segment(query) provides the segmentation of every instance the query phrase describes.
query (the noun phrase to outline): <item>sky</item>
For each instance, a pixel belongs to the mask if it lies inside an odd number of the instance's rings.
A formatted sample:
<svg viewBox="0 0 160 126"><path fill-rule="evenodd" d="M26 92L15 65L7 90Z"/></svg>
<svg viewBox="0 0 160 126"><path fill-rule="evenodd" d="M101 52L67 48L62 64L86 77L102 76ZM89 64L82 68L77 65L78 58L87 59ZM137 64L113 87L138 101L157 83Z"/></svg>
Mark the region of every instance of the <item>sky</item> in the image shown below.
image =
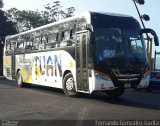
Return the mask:
<svg viewBox="0 0 160 126"><path fill-rule="evenodd" d="M137 19L140 22L138 15L138 14L132 0L61 0L61 3L64 9L68 8L69 7L74 7L76 8L75 15L88 11L89 11L108 12L124 14L130 15ZM147 28L151 28L155 30L160 40L160 0L145 0L145 4L143 5L138 5L138 7L140 11L141 14L146 14L150 16L150 21L146 22L146 21L144 22L146 27ZM34 10L38 9L39 10L43 10L45 5L49 3L51 3L55 0L3 0L4 2L4 10L14 7L21 10ZM153 47L153 51L156 50L160 52L160 46L158 47Z"/></svg>

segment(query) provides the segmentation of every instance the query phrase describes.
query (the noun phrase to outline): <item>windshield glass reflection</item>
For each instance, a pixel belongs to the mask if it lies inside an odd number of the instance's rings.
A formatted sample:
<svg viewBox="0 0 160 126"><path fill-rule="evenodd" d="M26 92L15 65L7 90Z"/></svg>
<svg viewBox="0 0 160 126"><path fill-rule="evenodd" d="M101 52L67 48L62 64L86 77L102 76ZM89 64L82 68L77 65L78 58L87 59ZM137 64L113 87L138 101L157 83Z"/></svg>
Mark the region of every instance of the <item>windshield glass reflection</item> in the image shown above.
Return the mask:
<svg viewBox="0 0 160 126"><path fill-rule="evenodd" d="M138 36L138 31L130 30L123 30L116 28L97 28L95 31L95 47L96 53L95 51L96 61L99 62L106 62L106 63L111 65L112 64L108 62L113 62L113 60L113 58L115 62L115 59L123 60L122 59L133 61L135 61L139 63L146 62L145 46L144 41L143 39ZM111 60L112 58L112 61L109 60Z"/></svg>

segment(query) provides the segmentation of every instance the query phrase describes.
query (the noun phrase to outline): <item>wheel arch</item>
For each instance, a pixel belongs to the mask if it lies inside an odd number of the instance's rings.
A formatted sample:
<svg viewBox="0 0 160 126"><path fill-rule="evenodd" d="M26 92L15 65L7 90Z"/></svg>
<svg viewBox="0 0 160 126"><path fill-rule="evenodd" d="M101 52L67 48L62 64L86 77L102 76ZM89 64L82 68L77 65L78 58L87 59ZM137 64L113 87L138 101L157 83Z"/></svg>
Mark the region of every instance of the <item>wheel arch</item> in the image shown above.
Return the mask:
<svg viewBox="0 0 160 126"><path fill-rule="evenodd" d="M19 67L16 72L16 78L18 73L20 71L21 73L21 69ZM24 81L22 76L22 78L23 83Z"/></svg>
<svg viewBox="0 0 160 126"><path fill-rule="evenodd" d="M18 72L22 69L18 68L16 72L16 77L18 73Z"/></svg>
<svg viewBox="0 0 160 126"><path fill-rule="evenodd" d="M63 74L63 80L65 76L69 73L73 74L72 73L70 70L66 70Z"/></svg>

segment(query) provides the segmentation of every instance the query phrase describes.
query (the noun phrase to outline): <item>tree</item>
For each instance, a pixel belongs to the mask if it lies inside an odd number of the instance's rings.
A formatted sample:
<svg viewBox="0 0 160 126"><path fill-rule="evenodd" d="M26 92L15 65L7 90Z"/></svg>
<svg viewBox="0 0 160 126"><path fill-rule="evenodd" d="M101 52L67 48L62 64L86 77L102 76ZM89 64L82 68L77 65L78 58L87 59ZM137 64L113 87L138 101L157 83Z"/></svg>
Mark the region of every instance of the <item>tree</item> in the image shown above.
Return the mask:
<svg viewBox="0 0 160 126"><path fill-rule="evenodd" d="M18 31L20 32L28 30L42 25L43 24L42 22L42 18L40 13L37 9L37 11L25 10L21 11L15 8L12 8L6 11L6 13L7 17L13 22L16 24L17 28Z"/></svg>
<svg viewBox="0 0 160 126"><path fill-rule="evenodd" d="M14 27L14 23L8 20L8 19L5 15L4 10L3 12L0 8L0 18L1 16L0 21L0 35L1 41L5 39L4 38L6 35L15 33L16 31ZM3 7L3 3L2 0L0 0L0 7Z"/></svg>
<svg viewBox="0 0 160 126"><path fill-rule="evenodd" d="M4 1L0 0L0 8L3 8L3 2Z"/></svg>
<svg viewBox="0 0 160 126"><path fill-rule="evenodd" d="M46 21L47 19L48 23L54 22L59 20L60 18L61 20L62 9L61 2L59 1L54 1L52 5L49 4L49 3L44 6L45 7L45 11L42 11L42 17L46 18L45 19Z"/></svg>
<svg viewBox="0 0 160 126"><path fill-rule="evenodd" d="M14 26L14 23L8 20L8 19L5 15L4 11L3 11L0 9L0 75L2 75L3 69L2 71L3 65L2 67L3 63L3 57L2 59L3 55L2 57L3 53L3 49L5 37L8 35L16 33L16 30ZM3 6L3 2L4 1L0 0L0 8L2 8Z"/></svg>
<svg viewBox="0 0 160 126"><path fill-rule="evenodd" d="M12 34L16 33L16 30L14 26L14 23L8 20L8 19L5 15L4 10L3 12L0 8L0 43L2 46L2 40L4 43L4 39L6 35ZM1 9L3 6L3 2L4 1L0 0L0 5Z"/></svg>
<svg viewBox="0 0 160 126"><path fill-rule="evenodd" d="M66 18L74 16L74 11L77 10L73 7L70 7L65 10L67 11L62 13L63 18Z"/></svg>
<svg viewBox="0 0 160 126"><path fill-rule="evenodd" d="M16 28L15 30L14 23L10 21L9 21L4 12L4 10L3 12L1 8L3 7L3 2L4 1L0 0L0 44L2 44L1 41L5 42L4 41L4 39L6 35L12 34L16 33Z"/></svg>
<svg viewBox="0 0 160 126"><path fill-rule="evenodd" d="M57 21L57 20L73 16L74 14L75 8L73 7L69 7L65 12L62 8L61 3L60 1L55 1L51 4L46 4L44 7L44 11L41 11L41 12L37 10L35 11L27 10L23 10L21 11L15 8L12 8L6 11L6 14L9 19L16 24L17 28L18 31L20 32L24 31L40 26L53 22Z"/></svg>
<svg viewBox="0 0 160 126"><path fill-rule="evenodd" d="M48 20L49 24L51 22L59 21L58 20L70 17L74 15L74 11L77 10L73 7L70 7L66 9L66 10L65 12L62 8L64 7L62 6L60 1L54 1L52 5L49 4L45 5L45 11L42 11L42 17L44 17Z"/></svg>

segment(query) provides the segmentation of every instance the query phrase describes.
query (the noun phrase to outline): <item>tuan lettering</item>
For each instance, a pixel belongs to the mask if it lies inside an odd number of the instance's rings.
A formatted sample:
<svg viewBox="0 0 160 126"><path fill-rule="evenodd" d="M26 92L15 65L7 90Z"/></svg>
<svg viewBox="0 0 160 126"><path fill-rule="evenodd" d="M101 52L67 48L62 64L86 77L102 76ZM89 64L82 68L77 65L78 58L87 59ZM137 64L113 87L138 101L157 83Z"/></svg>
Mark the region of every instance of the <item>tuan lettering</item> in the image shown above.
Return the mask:
<svg viewBox="0 0 160 126"><path fill-rule="evenodd" d="M61 55L54 55L52 56L38 56L40 57L36 56L34 57L35 67L35 74L38 76L42 75L53 76L58 76L62 77L62 73L61 60Z"/></svg>

